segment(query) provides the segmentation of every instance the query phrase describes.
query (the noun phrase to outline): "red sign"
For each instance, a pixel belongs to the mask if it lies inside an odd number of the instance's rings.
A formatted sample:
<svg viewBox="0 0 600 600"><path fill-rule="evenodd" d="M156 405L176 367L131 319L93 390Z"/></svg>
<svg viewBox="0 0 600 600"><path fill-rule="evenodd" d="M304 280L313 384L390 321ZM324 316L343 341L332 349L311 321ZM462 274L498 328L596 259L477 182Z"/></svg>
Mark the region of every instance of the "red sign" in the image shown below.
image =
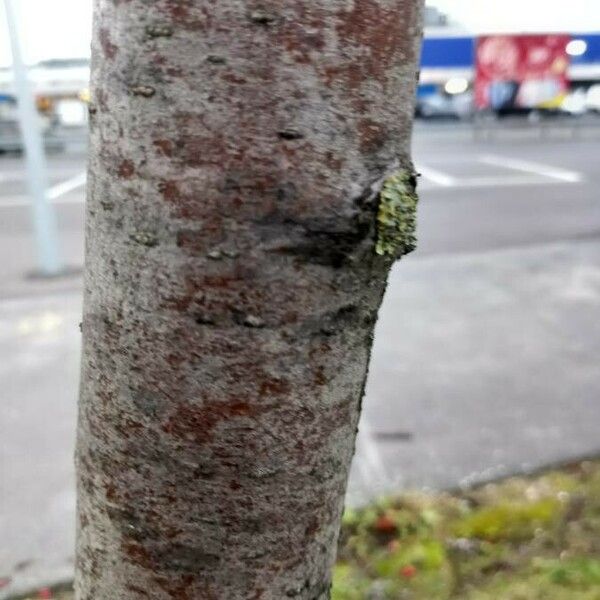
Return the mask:
<svg viewBox="0 0 600 600"><path fill-rule="evenodd" d="M478 38L476 49L476 65L475 98L478 107L495 109L514 108L552 107L560 103L568 89L567 72L569 61L566 46L570 40L570 36L561 34L554 35L491 35Z"/></svg>

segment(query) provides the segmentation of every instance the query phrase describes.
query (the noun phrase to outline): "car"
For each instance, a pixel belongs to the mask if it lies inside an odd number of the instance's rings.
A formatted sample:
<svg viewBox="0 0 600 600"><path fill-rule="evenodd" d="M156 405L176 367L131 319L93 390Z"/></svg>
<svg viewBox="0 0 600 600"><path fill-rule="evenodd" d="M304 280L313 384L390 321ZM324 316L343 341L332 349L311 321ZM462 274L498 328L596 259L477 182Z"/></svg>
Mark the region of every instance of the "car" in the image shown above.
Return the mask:
<svg viewBox="0 0 600 600"><path fill-rule="evenodd" d="M585 104L588 111L596 112L600 112L600 84L594 84L589 87L586 94Z"/></svg>
<svg viewBox="0 0 600 600"><path fill-rule="evenodd" d="M561 104L560 109L562 112L572 115L581 115L585 113L587 109L586 100L586 91L580 88L572 91L565 96Z"/></svg>
<svg viewBox="0 0 600 600"><path fill-rule="evenodd" d="M471 91L466 91L459 94L449 94L444 91L437 91L434 93L425 95L417 99L416 112L416 116L425 118L444 117L448 118L469 119L473 114L473 95Z"/></svg>
<svg viewBox="0 0 600 600"><path fill-rule="evenodd" d="M0 94L0 152L21 152L24 148L20 128L18 114L18 108L16 100L12 95L4 94ZM39 115L38 120L41 131L43 135L46 150L58 150L62 149L63 145L62 141L56 136L56 123L51 117Z"/></svg>

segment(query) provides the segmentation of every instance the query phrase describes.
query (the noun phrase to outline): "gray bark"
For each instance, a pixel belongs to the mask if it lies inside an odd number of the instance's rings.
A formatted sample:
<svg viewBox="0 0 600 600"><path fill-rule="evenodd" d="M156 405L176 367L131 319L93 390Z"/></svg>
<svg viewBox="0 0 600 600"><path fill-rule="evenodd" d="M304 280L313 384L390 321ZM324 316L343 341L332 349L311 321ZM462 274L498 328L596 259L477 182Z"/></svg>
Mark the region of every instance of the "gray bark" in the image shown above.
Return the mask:
<svg viewBox="0 0 600 600"><path fill-rule="evenodd" d="M393 257L376 255L379 193L387 177L399 169L410 170L409 147L421 13L420 0L109 0L95 0L89 178L86 232L86 269L83 332L84 340L77 454L78 482L78 530L76 596L79 600L149 599L210 600L319 600L329 597L331 571L377 312Z"/></svg>

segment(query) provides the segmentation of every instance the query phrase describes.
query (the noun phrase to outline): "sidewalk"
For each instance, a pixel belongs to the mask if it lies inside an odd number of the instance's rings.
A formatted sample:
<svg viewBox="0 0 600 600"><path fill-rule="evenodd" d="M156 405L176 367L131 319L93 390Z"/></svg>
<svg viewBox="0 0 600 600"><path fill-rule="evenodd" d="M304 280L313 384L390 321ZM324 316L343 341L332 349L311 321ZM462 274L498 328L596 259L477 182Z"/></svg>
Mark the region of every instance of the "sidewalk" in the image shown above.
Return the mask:
<svg viewBox="0 0 600 600"><path fill-rule="evenodd" d="M471 254L407 258L395 266L378 326L362 426L350 484L349 501L358 504L374 494L410 487L456 487L587 455L599 454L600 382L597 365L600 354L600 240ZM37 283L34 294L26 294L28 287L14 288L10 298L0 299L0 386L2 398L0 417L0 478L3 483L0 499L0 577L11 577L12 583L0 591L0 599L20 588L68 576L72 567L74 530L73 448L78 378L80 292L77 278L67 287L42 295Z"/></svg>
<svg viewBox="0 0 600 600"><path fill-rule="evenodd" d="M464 486L514 473L528 472L544 466L584 456L600 454L600 369L600 241L588 241L405 261L396 265L380 316L363 414L372 429L386 475L385 491L422 486L437 488Z"/></svg>

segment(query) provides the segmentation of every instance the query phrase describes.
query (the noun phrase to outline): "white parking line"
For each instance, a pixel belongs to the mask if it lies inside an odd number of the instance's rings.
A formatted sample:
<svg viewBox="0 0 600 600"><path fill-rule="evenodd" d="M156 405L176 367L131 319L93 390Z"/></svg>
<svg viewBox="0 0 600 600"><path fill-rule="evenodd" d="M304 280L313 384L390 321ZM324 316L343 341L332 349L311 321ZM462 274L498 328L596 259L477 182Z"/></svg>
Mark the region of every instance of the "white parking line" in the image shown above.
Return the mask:
<svg viewBox="0 0 600 600"><path fill-rule="evenodd" d="M440 186L447 187L453 187L457 185L457 180L456 178L438 170L419 164L415 166L416 171L425 179Z"/></svg>
<svg viewBox="0 0 600 600"><path fill-rule="evenodd" d="M461 188L477 188L502 187L536 185L543 185L556 184L557 182L545 177L537 175L511 175L507 176L493 176L467 177L458 181L454 187ZM564 180L560 183L567 183Z"/></svg>
<svg viewBox="0 0 600 600"><path fill-rule="evenodd" d="M489 165L502 167L515 170L542 176L570 183L577 183L583 181L583 175L577 172L564 169L541 163L511 158L492 154L488 154L477 158L478 162Z"/></svg>
<svg viewBox="0 0 600 600"><path fill-rule="evenodd" d="M60 199L70 192L75 190L85 185L86 181L86 172L77 175L48 189L47 195L49 200L54 204L76 204L84 202L84 195L79 195L72 198ZM30 206L31 202L27 196L17 196L10 198L0 198L0 208L26 207Z"/></svg>
<svg viewBox="0 0 600 600"><path fill-rule="evenodd" d="M76 176L57 185L53 187L48 190L48 198L51 200L55 200L68 193L80 187L85 185L86 181L86 173L84 172Z"/></svg>
<svg viewBox="0 0 600 600"><path fill-rule="evenodd" d="M512 171L518 171L525 174L513 174L481 176L457 176L446 173L419 163L416 169L423 177L423 181L419 189L430 191L438 191L449 188L476 188L516 186L545 185L558 183L569 184L585 182L585 176L581 173L560 168L545 164L506 157L493 154L488 154L478 157L471 157L460 162L465 163L472 161Z"/></svg>

